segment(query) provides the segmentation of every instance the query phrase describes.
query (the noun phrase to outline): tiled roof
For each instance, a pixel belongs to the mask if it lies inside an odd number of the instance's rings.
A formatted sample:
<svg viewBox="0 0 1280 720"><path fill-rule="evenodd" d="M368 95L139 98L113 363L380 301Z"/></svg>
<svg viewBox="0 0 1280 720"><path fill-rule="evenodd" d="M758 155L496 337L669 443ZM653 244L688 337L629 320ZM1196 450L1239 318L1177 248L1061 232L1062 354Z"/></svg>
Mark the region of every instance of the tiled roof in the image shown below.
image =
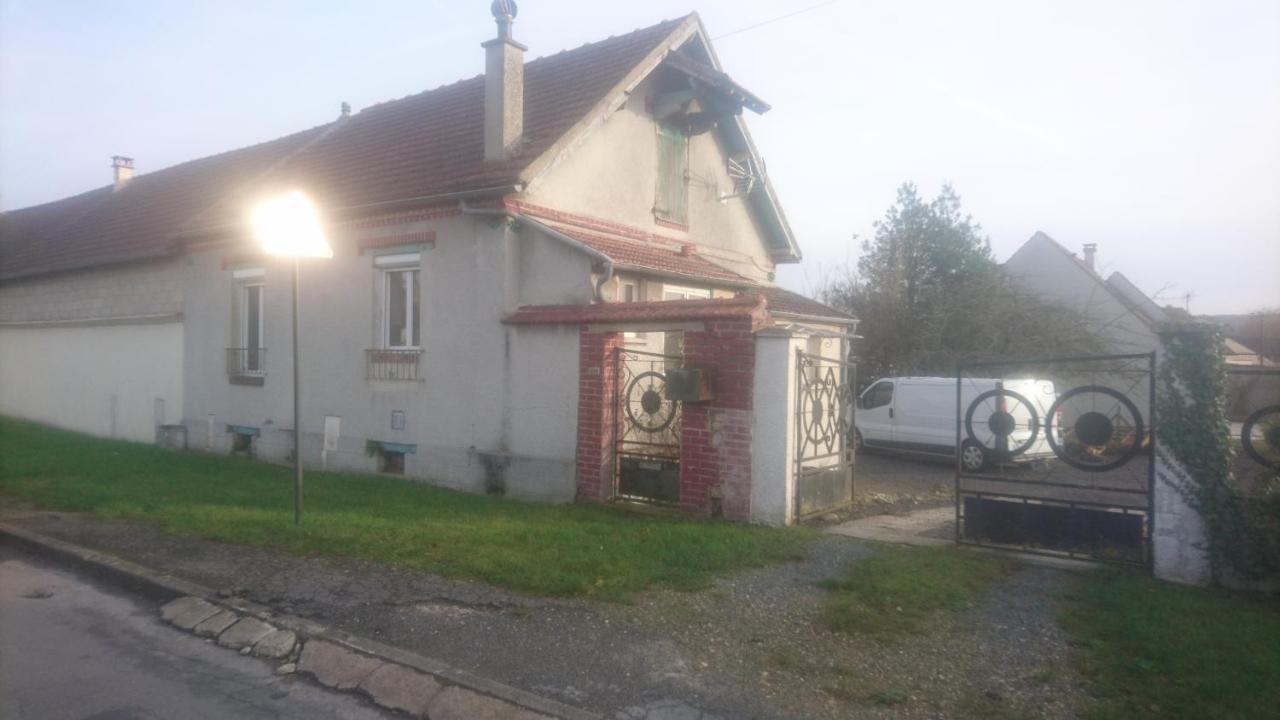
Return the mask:
<svg viewBox="0 0 1280 720"><path fill-rule="evenodd" d="M796 293L777 287L759 287L743 291L743 295L762 295L766 299L770 312L818 318L827 318L844 323L854 322L856 317L838 309Z"/></svg>
<svg viewBox="0 0 1280 720"><path fill-rule="evenodd" d="M503 320L509 324L619 323L624 322L673 322L724 319L751 316L764 317L766 303L759 296L731 298L584 304L523 306Z"/></svg>
<svg viewBox="0 0 1280 720"><path fill-rule="evenodd" d="M59 201L0 214L0 280L160 256L170 251L175 237L182 232L237 223L248 198L277 186L302 187L328 208L342 208L513 184L529 164L546 152L688 18L681 18L529 62L525 66L524 143L514 157L502 163L483 162L483 75L366 109L351 117L273 141L139 175L118 192L106 187Z"/></svg>
<svg viewBox="0 0 1280 720"><path fill-rule="evenodd" d="M704 280L719 281L731 286L748 286L751 281L700 256L693 249L683 252L681 247L661 242L649 243L616 238L566 227L558 227L557 230L609 256L618 268L648 271L665 275Z"/></svg>

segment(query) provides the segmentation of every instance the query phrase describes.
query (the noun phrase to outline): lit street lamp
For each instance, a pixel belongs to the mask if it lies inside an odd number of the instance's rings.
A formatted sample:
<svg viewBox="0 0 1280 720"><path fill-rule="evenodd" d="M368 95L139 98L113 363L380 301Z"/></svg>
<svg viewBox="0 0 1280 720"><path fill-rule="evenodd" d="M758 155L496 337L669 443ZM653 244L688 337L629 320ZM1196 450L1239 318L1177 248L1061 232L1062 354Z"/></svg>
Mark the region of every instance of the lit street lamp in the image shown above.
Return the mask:
<svg viewBox="0 0 1280 720"><path fill-rule="evenodd" d="M292 277L293 411L295 481L294 492L295 525L301 525L303 507L303 471L301 454L301 418L299 312L299 257L332 258L334 253L327 240L318 214L314 206L304 194L297 190L262 203L252 210L251 223L254 234L267 255L293 258Z"/></svg>

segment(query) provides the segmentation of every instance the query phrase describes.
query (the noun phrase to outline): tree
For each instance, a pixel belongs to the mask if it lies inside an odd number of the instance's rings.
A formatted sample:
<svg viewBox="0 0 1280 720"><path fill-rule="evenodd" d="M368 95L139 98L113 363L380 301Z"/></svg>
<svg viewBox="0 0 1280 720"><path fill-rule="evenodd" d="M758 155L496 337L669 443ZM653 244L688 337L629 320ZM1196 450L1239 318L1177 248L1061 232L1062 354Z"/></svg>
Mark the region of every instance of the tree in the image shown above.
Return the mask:
<svg viewBox="0 0 1280 720"><path fill-rule="evenodd" d="M823 289L823 300L858 315L860 376L869 379L891 375L924 374L952 375L958 362L1068 354L1079 355L1101 351L1102 344L1080 319L1022 289L1003 274L979 225L961 210L960 198L951 186L946 184L936 198L926 203L912 182L900 186L895 203L875 226L874 237L862 243L862 254L855 268Z"/></svg>

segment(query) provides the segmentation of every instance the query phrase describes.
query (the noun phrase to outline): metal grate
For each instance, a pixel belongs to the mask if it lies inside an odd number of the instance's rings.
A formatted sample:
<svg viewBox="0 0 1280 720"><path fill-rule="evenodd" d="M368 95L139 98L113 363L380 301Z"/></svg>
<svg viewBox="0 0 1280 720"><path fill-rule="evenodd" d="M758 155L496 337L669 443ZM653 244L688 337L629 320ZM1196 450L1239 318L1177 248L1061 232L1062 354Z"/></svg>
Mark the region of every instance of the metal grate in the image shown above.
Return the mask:
<svg viewBox="0 0 1280 720"><path fill-rule="evenodd" d="M261 377L266 374L265 363L266 348L226 348L227 374L232 377Z"/></svg>
<svg viewBox="0 0 1280 720"><path fill-rule="evenodd" d="M365 351L366 357L366 379L375 380L416 381L420 379L419 372L420 357L423 351L416 349L369 349Z"/></svg>

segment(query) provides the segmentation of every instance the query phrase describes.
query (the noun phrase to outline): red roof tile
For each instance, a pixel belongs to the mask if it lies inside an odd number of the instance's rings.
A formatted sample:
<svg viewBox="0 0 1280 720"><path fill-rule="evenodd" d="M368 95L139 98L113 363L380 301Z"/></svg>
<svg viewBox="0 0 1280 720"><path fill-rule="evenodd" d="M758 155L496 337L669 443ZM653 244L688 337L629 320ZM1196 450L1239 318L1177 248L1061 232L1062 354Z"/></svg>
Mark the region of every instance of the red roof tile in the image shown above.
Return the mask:
<svg viewBox="0 0 1280 720"><path fill-rule="evenodd" d="M849 323L856 320L855 316L815 300L779 287L760 287L742 291L742 295L762 295L766 300L772 313L787 314L817 318L827 318L843 323Z"/></svg>
<svg viewBox="0 0 1280 720"><path fill-rule="evenodd" d="M523 170L563 136L687 19L682 18L532 61L525 65L524 144L511 160L500 163L483 162L483 75L366 109L353 116L283 138L137 176L118 192L106 187L77 196L0 215L0 280L165 255L180 232L238 223L246 201L257 193L279 186L302 187L326 207L342 208L513 184Z"/></svg>
<svg viewBox="0 0 1280 720"><path fill-rule="evenodd" d="M684 254L679 246L659 242L651 243L615 238L566 227L558 227L557 230L607 255L614 260L616 267L636 269L691 279L718 281L731 286L751 286L751 281L700 256L694 251Z"/></svg>

